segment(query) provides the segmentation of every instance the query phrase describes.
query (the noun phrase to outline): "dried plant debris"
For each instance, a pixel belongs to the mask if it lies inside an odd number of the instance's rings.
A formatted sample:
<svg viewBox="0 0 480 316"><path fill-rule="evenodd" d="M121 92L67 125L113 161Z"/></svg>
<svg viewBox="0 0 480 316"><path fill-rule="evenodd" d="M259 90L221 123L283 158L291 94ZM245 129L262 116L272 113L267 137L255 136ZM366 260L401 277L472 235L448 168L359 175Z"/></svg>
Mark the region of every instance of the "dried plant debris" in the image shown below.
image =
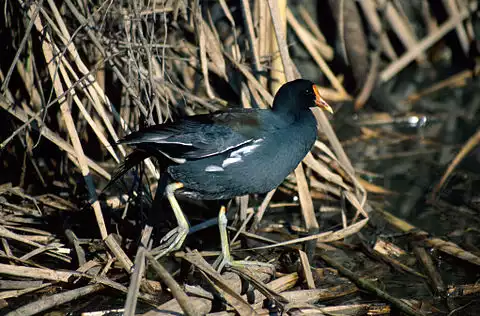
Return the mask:
<svg viewBox="0 0 480 316"><path fill-rule="evenodd" d="M261 314L370 315L477 315L480 254L479 136L480 114L478 33L480 29L478 2L469 0L421 1L376 0L308 1L186 1L58 2L50 1L6 2L0 17L0 37L3 45L0 73L0 315L70 314L95 315L257 315ZM209 201L180 200L191 227L183 248L155 260L164 241L178 236L170 206L162 197L166 186L159 177L167 165L164 160L132 155L115 171L130 151L117 141L138 128L233 107L268 108L279 86L298 77L309 78L335 111L334 117L315 110L319 139L297 169L276 189L267 194L239 197L223 205ZM232 258L261 264L223 267L216 215L221 206L228 206L228 232ZM111 179L119 180L106 188Z"/></svg>

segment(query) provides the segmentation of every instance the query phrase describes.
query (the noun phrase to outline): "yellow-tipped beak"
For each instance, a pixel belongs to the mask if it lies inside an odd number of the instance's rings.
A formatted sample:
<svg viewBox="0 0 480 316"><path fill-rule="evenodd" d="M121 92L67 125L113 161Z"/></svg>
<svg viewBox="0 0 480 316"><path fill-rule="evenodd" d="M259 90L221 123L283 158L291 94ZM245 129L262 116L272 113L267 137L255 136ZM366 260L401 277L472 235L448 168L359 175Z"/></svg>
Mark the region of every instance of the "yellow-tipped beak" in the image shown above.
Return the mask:
<svg viewBox="0 0 480 316"><path fill-rule="evenodd" d="M315 104L319 107L333 114L333 110L329 104L321 97L316 85L313 85L313 90L316 98L315 99Z"/></svg>

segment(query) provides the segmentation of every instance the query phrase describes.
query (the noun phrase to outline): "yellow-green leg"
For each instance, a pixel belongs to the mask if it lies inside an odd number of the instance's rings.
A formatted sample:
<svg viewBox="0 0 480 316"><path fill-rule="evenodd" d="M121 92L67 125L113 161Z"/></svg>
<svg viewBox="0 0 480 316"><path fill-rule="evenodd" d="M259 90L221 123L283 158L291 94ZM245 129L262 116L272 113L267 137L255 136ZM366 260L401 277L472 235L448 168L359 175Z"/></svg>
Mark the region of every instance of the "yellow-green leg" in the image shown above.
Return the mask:
<svg viewBox="0 0 480 316"><path fill-rule="evenodd" d="M226 216L226 208L225 206L221 206L218 217L218 223L220 235L221 243L221 249L223 258L219 266L218 265L218 270L221 271L225 265L231 264L232 260L230 252L229 239L228 241L227 226L228 220Z"/></svg>
<svg viewBox="0 0 480 316"><path fill-rule="evenodd" d="M174 192L179 189L183 188L183 183L173 183L166 186L166 194L175 216L178 224L176 228L167 233L161 240L162 245L151 251L155 253L155 258L157 259L173 251L180 249L189 231L189 225L187 220L179 204L175 197Z"/></svg>
<svg viewBox="0 0 480 316"><path fill-rule="evenodd" d="M227 229L227 225L228 221L226 215L226 210L225 206L222 206L219 212L218 218L218 222L221 241L221 247L223 259L222 260L218 267L218 271L220 271L225 267L233 266L238 267L253 266L257 266L266 267L272 269L272 272L275 272L275 268L272 264L261 262L253 261L237 260L233 260L230 253L230 248L228 238Z"/></svg>

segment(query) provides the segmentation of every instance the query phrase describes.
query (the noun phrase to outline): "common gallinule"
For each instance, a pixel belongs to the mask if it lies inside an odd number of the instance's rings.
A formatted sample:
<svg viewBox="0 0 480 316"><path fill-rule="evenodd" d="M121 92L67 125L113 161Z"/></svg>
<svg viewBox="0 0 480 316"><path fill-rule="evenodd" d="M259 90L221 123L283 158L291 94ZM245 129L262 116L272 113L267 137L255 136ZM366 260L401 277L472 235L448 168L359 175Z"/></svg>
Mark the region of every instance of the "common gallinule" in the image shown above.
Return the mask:
<svg viewBox="0 0 480 316"><path fill-rule="evenodd" d="M173 122L153 126L131 133L118 143L133 145L136 149L130 158L130 166L123 166L121 173L125 172L136 159L162 155L173 162L165 171L169 179L165 191L178 223L178 227L167 234L162 240L166 245L157 257L180 248L189 230L188 222L174 195L181 194L195 199L212 200L221 200L254 193L265 193L279 186L287 175L294 170L310 150L316 139L316 120L309 107L317 106L332 113L332 109L321 97L316 87L311 81L300 79L283 84L275 96L271 110L261 109L230 109L224 112L216 112L211 114L191 116ZM227 238L225 208L222 207L219 216L222 250L225 262L232 264Z"/></svg>

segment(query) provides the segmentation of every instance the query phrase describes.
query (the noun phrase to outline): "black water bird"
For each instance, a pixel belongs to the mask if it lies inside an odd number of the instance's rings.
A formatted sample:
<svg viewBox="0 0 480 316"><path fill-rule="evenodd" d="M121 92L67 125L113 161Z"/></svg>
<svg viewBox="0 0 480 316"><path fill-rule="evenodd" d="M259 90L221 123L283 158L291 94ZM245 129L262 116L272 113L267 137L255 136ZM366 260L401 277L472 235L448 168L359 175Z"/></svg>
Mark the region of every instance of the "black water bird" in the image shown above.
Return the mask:
<svg viewBox="0 0 480 316"><path fill-rule="evenodd" d="M195 199L212 200L222 200L253 193L265 193L279 186L288 174L293 171L311 149L316 139L317 131L316 120L310 108L317 106L332 113L331 107L323 100L314 84L307 80L299 79L284 84L275 95L272 109L232 109L222 112L186 117L173 122L153 126L131 133L118 143L135 146L135 150L117 173L116 179L138 161L150 156L161 156L168 158L173 163L165 170L169 183L166 187L165 191L178 222L178 227L171 231L161 240L166 242L159 256L180 248L188 232L189 225L174 195L181 194ZM225 209L221 208L219 221L224 259L226 264L232 264L227 241Z"/></svg>

